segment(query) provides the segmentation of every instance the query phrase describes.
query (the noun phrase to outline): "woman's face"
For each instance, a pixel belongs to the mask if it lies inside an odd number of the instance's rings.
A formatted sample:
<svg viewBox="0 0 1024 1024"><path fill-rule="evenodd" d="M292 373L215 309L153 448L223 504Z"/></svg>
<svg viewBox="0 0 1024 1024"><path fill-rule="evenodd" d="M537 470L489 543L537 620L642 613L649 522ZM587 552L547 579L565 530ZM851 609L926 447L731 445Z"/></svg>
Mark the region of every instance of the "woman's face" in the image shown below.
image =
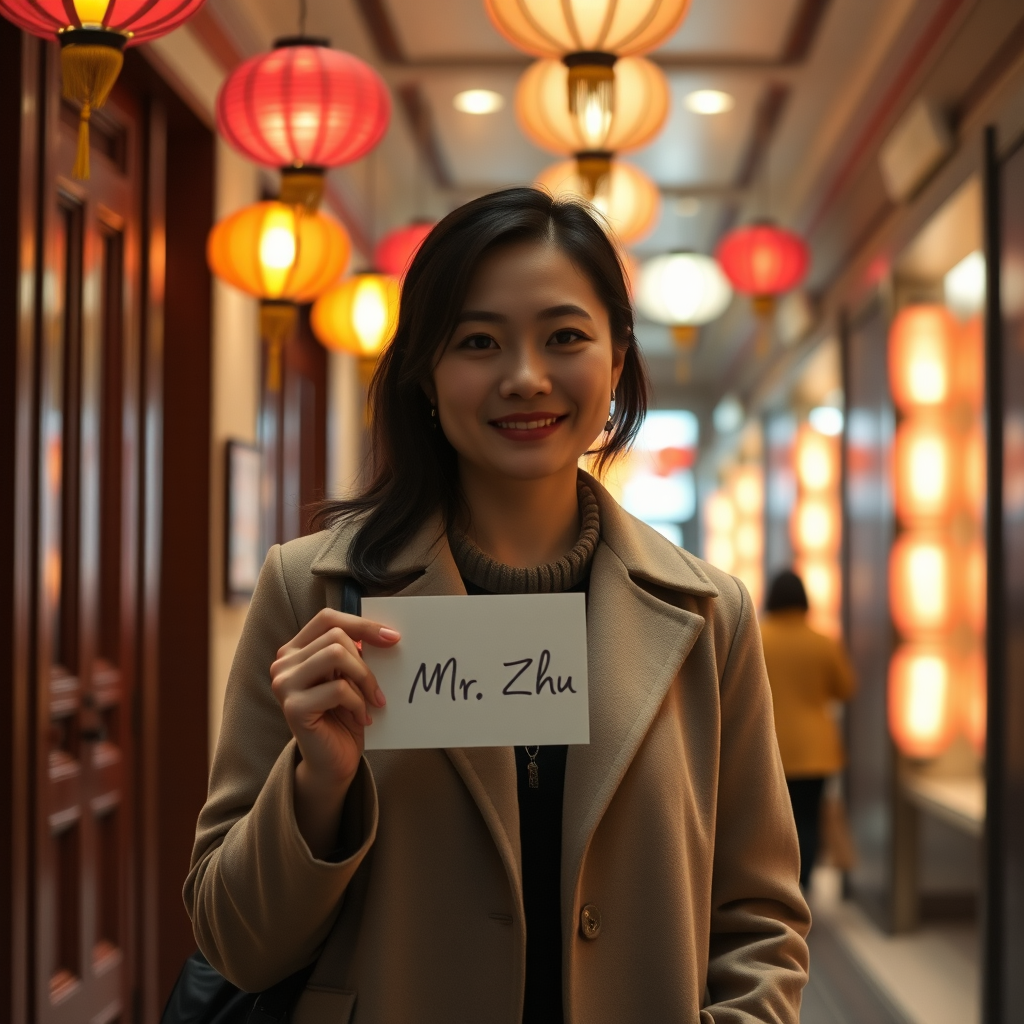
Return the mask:
<svg viewBox="0 0 1024 1024"><path fill-rule="evenodd" d="M486 474L530 481L551 476L575 466L601 432L608 417L610 398L621 374L625 349L612 343L607 309L588 279L554 242L516 243L496 249L482 261L470 284L459 322L434 371L429 397L435 402L442 429L464 465Z"/></svg>

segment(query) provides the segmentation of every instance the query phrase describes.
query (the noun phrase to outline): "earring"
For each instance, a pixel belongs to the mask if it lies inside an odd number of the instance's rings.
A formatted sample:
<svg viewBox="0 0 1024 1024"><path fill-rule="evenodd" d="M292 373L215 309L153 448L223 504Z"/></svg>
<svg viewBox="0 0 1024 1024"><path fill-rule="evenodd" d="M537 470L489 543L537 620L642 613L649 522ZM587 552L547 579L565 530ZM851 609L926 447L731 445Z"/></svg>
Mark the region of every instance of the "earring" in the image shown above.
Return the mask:
<svg viewBox="0 0 1024 1024"><path fill-rule="evenodd" d="M615 398L615 393L614 390L611 394L611 398L608 419L604 427L605 432L610 432L613 428L613 419L615 412L616 405Z"/></svg>
<svg viewBox="0 0 1024 1024"><path fill-rule="evenodd" d="M436 406L432 404L431 407L431 419L432 427L436 430L438 427L437 415L437 411Z"/></svg>

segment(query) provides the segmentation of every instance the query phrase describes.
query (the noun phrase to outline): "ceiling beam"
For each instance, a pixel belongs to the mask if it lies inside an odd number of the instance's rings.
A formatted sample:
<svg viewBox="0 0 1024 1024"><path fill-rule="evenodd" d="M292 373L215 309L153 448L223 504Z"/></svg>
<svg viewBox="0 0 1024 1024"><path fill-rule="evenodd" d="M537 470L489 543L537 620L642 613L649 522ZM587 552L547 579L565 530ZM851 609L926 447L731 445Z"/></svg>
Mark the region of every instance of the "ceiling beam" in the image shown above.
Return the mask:
<svg viewBox="0 0 1024 1024"><path fill-rule="evenodd" d="M454 182L444 156L430 107L424 92L418 83L408 82L398 86L397 93L414 139L422 159L430 169L438 188L449 189L453 187Z"/></svg>

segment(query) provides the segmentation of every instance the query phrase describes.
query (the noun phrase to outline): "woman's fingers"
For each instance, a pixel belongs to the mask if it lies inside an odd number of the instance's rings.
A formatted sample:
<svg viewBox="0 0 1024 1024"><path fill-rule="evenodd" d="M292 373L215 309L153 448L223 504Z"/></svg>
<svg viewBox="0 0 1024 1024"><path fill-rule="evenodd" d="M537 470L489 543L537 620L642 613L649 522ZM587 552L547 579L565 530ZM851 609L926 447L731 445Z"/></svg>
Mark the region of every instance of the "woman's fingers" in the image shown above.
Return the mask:
<svg viewBox="0 0 1024 1024"><path fill-rule="evenodd" d="M299 650L309 645L313 640L334 628L339 628L355 641L365 641L377 646L389 646L400 639L400 635L397 631L371 620L341 612L328 608L324 608L306 624L292 640L278 651L278 659L290 651Z"/></svg>
<svg viewBox="0 0 1024 1024"><path fill-rule="evenodd" d="M378 704L374 697L379 688L373 674L358 653L354 654L340 644L332 643L312 653L307 657L280 671L272 671L272 688L280 700L292 692L308 689L322 682L344 677L361 691L371 703Z"/></svg>
<svg viewBox="0 0 1024 1024"><path fill-rule="evenodd" d="M289 693L281 703L288 723L310 731L329 712L340 713L342 723L352 732L352 726L362 727L371 723L362 694L347 679L337 679L321 683L309 688Z"/></svg>

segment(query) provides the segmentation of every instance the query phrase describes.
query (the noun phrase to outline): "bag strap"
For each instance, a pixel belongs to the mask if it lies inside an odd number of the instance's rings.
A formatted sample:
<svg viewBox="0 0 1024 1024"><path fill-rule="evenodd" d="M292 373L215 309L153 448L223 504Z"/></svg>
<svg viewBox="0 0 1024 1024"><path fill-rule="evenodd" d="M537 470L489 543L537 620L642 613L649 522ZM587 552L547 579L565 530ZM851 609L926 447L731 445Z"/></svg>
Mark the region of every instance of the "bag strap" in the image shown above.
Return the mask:
<svg viewBox="0 0 1024 1024"><path fill-rule="evenodd" d="M358 583L349 578L330 577L325 581L327 606L351 615L360 616L361 612L362 591Z"/></svg>

